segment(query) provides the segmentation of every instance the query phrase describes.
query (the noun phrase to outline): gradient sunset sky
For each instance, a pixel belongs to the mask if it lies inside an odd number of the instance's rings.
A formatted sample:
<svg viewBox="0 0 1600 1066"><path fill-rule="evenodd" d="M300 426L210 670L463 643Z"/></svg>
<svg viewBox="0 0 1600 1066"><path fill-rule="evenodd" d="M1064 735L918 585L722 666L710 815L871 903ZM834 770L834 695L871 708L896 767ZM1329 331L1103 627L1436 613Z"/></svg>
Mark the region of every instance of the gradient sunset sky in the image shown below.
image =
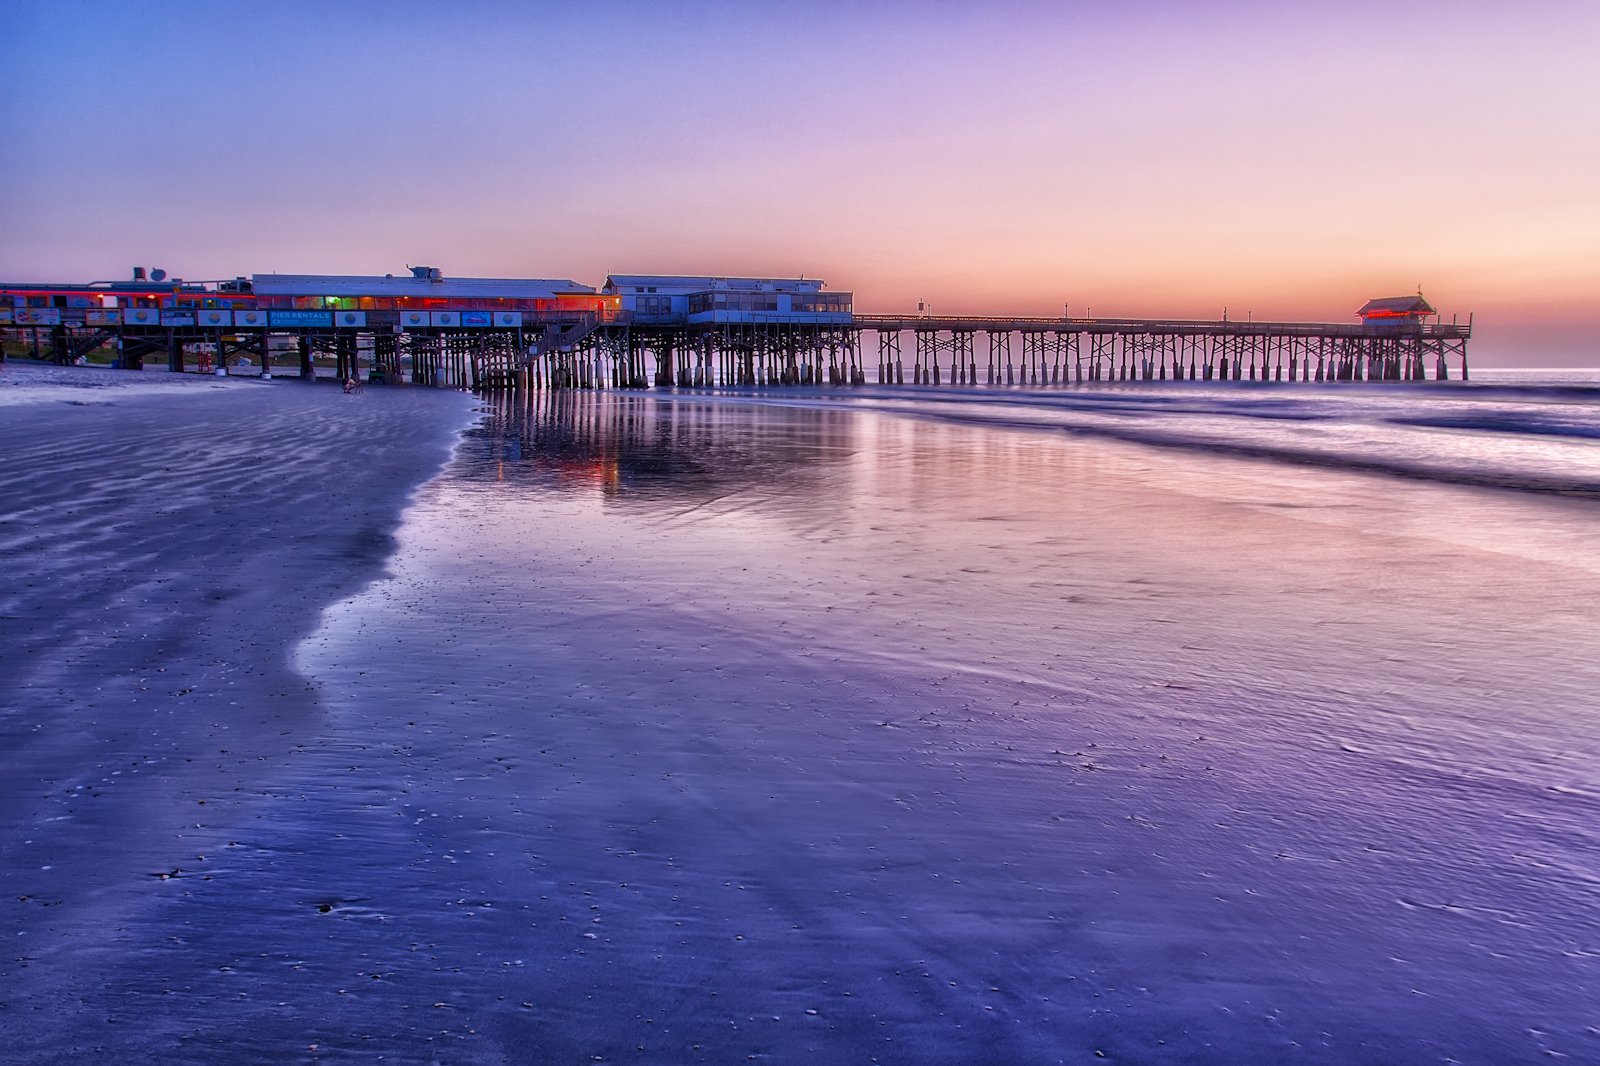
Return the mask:
<svg viewBox="0 0 1600 1066"><path fill-rule="evenodd" d="M124 277L135 263L196 280L265 272L385 274L424 262L455 276L568 277L597 286L607 272L806 275L854 292L861 311L997 312L1202 317L1345 321L1367 297L1424 291L1446 317L1475 311L1479 360L1510 365L1600 365L1600 3L1260 3L1250 2L659 4L160 2L143 4L10 0L0 20L0 279L81 281Z"/></svg>

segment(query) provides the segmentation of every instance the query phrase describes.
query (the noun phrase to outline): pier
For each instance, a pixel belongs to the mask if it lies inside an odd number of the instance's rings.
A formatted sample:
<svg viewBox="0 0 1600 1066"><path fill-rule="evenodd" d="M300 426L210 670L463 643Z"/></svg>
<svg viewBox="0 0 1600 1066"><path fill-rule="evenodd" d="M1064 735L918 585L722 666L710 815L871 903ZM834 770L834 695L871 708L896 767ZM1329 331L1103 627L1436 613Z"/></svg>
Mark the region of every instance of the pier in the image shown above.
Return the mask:
<svg viewBox="0 0 1600 1066"><path fill-rule="evenodd" d="M72 286L0 285L0 332L35 357L66 363L109 348L114 366L133 370L158 361L174 372L239 372L242 357L263 377L290 364L305 378L331 362L331 377L471 389L678 388L895 385L1060 388L1143 382L1415 382L1467 377L1472 321L1444 323L1422 296L1373 299L1357 313L1360 321L1340 323L1066 317L890 315L854 313L851 293L829 292L816 280L613 275L599 290L568 280L445 279L437 269L420 267L400 276L259 275L220 283L167 282L136 271L133 281Z"/></svg>
<svg viewBox="0 0 1600 1066"><path fill-rule="evenodd" d="M529 364L530 384L581 387L853 385L963 385L1057 387L1136 381L1220 381L1303 382L1448 380L1454 374L1467 378L1470 325L1424 324L1403 331L1348 324L962 317L933 318L856 314L847 325L748 324L696 327L635 326L624 320L594 325L572 349L535 352Z"/></svg>

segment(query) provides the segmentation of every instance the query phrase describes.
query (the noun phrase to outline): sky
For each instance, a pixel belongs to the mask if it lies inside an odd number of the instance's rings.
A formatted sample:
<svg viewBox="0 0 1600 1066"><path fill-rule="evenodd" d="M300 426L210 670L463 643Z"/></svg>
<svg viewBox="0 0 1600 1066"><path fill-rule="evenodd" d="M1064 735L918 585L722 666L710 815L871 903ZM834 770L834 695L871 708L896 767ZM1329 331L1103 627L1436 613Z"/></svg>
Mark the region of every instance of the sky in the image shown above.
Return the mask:
<svg viewBox="0 0 1600 1066"><path fill-rule="evenodd" d="M608 272L821 277L869 312L999 313L1158 317L1347 321L1368 297L1423 292L1447 320L1475 316L1474 357L1485 364L1600 367L1600 3L1283 3L1248 0L1019 3L532 3L285 0L129 3L6 0L0 57L0 279L80 281L123 278L138 264L197 281L266 272L383 274L426 263L457 277L563 277L598 286Z"/></svg>

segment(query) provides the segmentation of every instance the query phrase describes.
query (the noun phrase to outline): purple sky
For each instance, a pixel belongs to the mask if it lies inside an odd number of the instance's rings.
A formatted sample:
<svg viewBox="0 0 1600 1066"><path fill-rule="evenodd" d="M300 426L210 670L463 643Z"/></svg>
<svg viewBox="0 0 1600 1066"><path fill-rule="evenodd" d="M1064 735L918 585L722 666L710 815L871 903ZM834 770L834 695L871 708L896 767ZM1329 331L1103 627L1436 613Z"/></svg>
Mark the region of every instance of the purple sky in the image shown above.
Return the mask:
<svg viewBox="0 0 1600 1066"><path fill-rule="evenodd" d="M606 272L807 274L855 291L859 310L907 310L924 298L938 311L1153 315L1346 320L1366 297L1423 291L1445 314L1477 312L1479 358L1507 364L1600 366L1600 4L1342 3L1321 6L1244 2L745 4L318 3L84 3L11 0L0 39L0 278L76 280L124 276L135 263L198 279L262 272L389 273L423 262L460 276L563 276L598 285Z"/></svg>

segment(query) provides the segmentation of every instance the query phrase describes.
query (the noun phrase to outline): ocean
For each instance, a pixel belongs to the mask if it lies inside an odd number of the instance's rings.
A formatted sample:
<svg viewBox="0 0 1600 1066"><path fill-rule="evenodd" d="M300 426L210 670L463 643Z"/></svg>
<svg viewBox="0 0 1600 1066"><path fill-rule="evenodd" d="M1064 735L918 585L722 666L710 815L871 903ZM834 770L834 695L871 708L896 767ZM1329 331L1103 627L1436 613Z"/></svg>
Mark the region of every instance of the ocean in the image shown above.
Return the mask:
<svg viewBox="0 0 1600 1066"><path fill-rule="evenodd" d="M1159 386L1044 392L951 388L489 397L444 471L412 498L384 577L330 608L293 657L328 709L319 735L240 807L201 881L139 928L110 982L145 984L171 1061L365 1060L414 1062L1361 1063L1600 1061L1600 378L1600 374L1476 374L1471 385Z"/></svg>

